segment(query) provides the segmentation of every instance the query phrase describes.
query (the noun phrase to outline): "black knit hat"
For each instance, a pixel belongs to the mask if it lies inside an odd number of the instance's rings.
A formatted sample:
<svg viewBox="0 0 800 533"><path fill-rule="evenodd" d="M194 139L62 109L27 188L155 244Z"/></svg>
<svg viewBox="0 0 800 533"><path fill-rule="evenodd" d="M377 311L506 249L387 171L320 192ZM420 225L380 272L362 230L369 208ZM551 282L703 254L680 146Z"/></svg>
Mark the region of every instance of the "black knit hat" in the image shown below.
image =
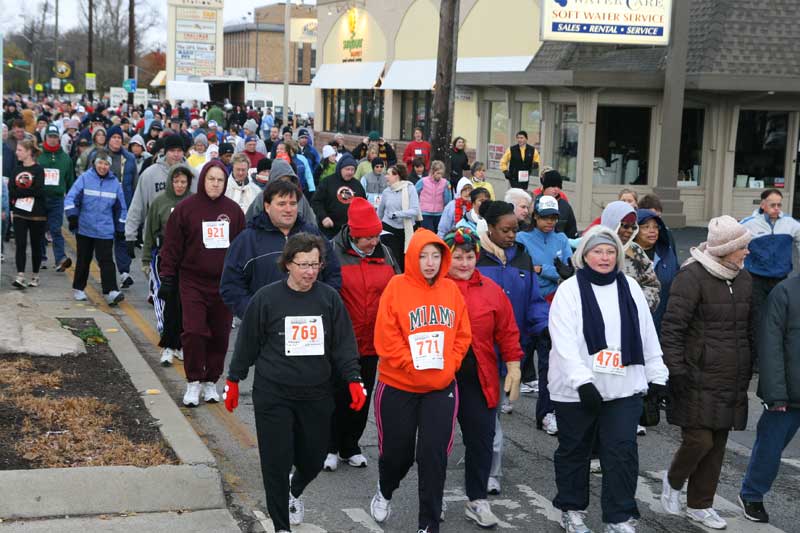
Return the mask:
<svg viewBox="0 0 800 533"><path fill-rule="evenodd" d="M541 180L542 188L546 189L550 187L556 187L561 188L563 183L563 179L559 172L555 170L549 170L542 175Z"/></svg>
<svg viewBox="0 0 800 533"><path fill-rule="evenodd" d="M171 134L163 139L163 145L165 152L175 148L179 148L185 151L185 147L183 141L179 135L175 134Z"/></svg>

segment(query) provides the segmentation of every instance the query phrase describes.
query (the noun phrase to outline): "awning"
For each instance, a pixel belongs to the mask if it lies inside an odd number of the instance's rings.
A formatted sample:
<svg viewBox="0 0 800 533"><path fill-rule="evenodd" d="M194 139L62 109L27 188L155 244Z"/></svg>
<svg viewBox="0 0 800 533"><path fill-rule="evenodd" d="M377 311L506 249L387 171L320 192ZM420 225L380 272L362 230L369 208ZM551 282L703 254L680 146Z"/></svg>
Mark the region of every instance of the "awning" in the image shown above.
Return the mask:
<svg viewBox="0 0 800 533"><path fill-rule="evenodd" d="M457 73L488 72L524 72L532 61L534 56L511 56L489 57L475 57L459 58L457 61Z"/></svg>
<svg viewBox="0 0 800 533"><path fill-rule="evenodd" d="M208 84L204 82L194 82L169 80L166 85L167 100L176 100L206 102L210 101L209 90Z"/></svg>
<svg viewBox="0 0 800 533"><path fill-rule="evenodd" d="M166 80L167 74L166 70L160 70L156 75L150 83L150 87L162 87L166 85Z"/></svg>
<svg viewBox="0 0 800 533"><path fill-rule="evenodd" d="M318 68L310 86L319 89L375 89L386 63L380 62L327 63L322 65Z"/></svg>
<svg viewBox="0 0 800 533"><path fill-rule="evenodd" d="M433 89L435 83L436 71L436 59L428 59L424 60L397 60L392 63L381 85L381 89L402 90L425 90L429 91Z"/></svg>

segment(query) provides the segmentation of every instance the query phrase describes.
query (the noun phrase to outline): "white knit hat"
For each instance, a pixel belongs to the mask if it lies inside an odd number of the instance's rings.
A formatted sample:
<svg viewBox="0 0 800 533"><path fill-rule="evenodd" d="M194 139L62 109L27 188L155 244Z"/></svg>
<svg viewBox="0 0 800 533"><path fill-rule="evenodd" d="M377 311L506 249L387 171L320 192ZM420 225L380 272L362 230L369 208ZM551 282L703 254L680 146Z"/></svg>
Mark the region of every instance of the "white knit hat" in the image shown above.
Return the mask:
<svg viewBox="0 0 800 533"><path fill-rule="evenodd" d="M718 257L723 257L740 249L747 247L753 236L748 229L731 216L724 215L710 220L708 227L708 233L705 250L709 254Z"/></svg>

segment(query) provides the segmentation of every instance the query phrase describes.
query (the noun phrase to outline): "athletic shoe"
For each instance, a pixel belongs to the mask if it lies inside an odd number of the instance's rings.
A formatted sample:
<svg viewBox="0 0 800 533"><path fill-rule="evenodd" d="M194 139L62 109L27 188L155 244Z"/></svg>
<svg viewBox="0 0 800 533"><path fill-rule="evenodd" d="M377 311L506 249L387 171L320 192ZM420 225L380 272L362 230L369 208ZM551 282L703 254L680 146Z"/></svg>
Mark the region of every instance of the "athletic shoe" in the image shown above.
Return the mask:
<svg viewBox="0 0 800 533"><path fill-rule="evenodd" d="M56 272L63 272L65 271L72 266L72 262L71 258L67 257L65 257L56 267Z"/></svg>
<svg viewBox="0 0 800 533"><path fill-rule="evenodd" d="M669 483L668 478L668 473L665 471L662 481L662 493L660 498L662 506L667 513L675 515L682 515L682 508L680 498L681 490L673 489Z"/></svg>
<svg viewBox="0 0 800 533"><path fill-rule="evenodd" d="M304 519L304 503L299 498L295 498L290 491L288 504L289 510L289 517L290 525L294 525L293 526L302 524Z"/></svg>
<svg viewBox="0 0 800 533"><path fill-rule="evenodd" d="M124 300L124 294L119 291L114 290L110 292L106 295L106 300L109 306L117 305L117 304Z"/></svg>
<svg viewBox="0 0 800 533"><path fill-rule="evenodd" d="M538 393L538 381L534 380L526 383L522 383L520 386L520 394L529 394Z"/></svg>
<svg viewBox="0 0 800 533"><path fill-rule="evenodd" d="M700 509L693 509L687 506L686 511L686 515L693 521L698 522L707 527L714 529L725 529L727 525L726 521L717 514L716 510L712 508Z"/></svg>
<svg viewBox="0 0 800 533"><path fill-rule="evenodd" d="M554 413L549 413L542 419L542 429L549 435L554 436L558 434L558 429L556 417Z"/></svg>
<svg viewBox="0 0 800 533"><path fill-rule="evenodd" d="M385 499L380 490L380 485L378 488L370 503L370 514L376 523L382 523L386 521L391 514L391 500Z"/></svg>
<svg viewBox="0 0 800 533"><path fill-rule="evenodd" d="M39 276L32 276L31 280L32 281L28 282L28 287L30 287L35 288L39 286Z"/></svg>
<svg viewBox="0 0 800 533"><path fill-rule="evenodd" d="M738 501L743 510L745 517L749 520L761 523L769 523L769 516L762 502L750 501L744 501L740 494L738 497Z"/></svg>
<svg viewBox="0 0 800 533"><path fill-rule="evenodd" d="M183 361L184 359L184 353L182 347L181 349L175 350L174 355L178 360Z"/></svg>
<svg viewBox="0 0 800 533"><path fill-rule="evenodd" d="M640 425L637 425L637 436L645 436L647 433L646 428Z"/></svg>
<svg viewBox="0 0 800 533"><path fill-rule="evenodd" d="M567 533L592 533L592 531L584 524L586 513L585 511L567 511L562 513L561 520L561 524Z"/></svg>
<svg viewBox="0 0 800 533"><path fill-rule="evenodd" d="M84 291L75 289L73 291L73 298L77 301L85 301L88 299L87 296Z"/></svg>
<svg viewBox="0 0 800 533"><path fill-rule="evenodd" d="M499 495L501 492L501 485L499 479L496 477L488 477L487 490L488 494L493 495Z"/></svg>
<svg viewBox="0 0 800 533"><path fill-rule="evenodd" d="M444 522L446 517L447 505L446 501L443 499L441 502L441 507L439 520L440 522Z"/></svg>
<svg viewBox="0 0 800 533"><path fill-rule="evenodd" d="M128 288L134 284L134 280L133 277L128 273L126 272L121 274L121 286L124 290Z"/></svg>
<svg viewBox="0 0 800 533"><path fill-rule="evenodd" d="M323 470L329 472L333 472L337 470L338 466L339 458L337 454L328 453L324 461L323 466Z"/></svg>
<svg viewBox="0 0 800 533"><path fill-rule="evenodd" d="M359 468L363 468L367 467L368 463L367 458L363 455L359 453L346 458L339 456L338 459L342 461L346 461L348 465L354 467Z"/></svg>
<svg viewBox="0 0 800 533"><path fill-rule="evenodd" d="M168 348L163 348L160 359L160 364L165 367L171 366L172 362L175 352L175 350Z"/></svg>
<svg viewBox="0 0 800 533"><path fill-rule="evenodd" d="M591 459L590 464L590 473L593 474L601 474L602 472L602 467L599 459Z"/></svg>
<svg viewBox="0 0 800 533"><path fill-rule="evenodd" d="M18 274L12 284L15 288L24 289L27 287L27 283L26 283L24 274Z"/></svg>
<svg viewBox="0 0 800 533"><path fill-rule="evenodd" d="M513 405L509 400L508 402L507 398L501 406L501 412L504 414L512 414L513 412Z"/></svg>
<svg viewBox="0 0 800 533"><path fill-rule="evenodd" d="M200 393L201 385L199 381L187 382L187 388L183 398L183 402L184 406L189 407L197 407L199 404L199 397Z"/></svg>
<svg viewBox="0 0 800 533"><path fill-rule="evenodd" d="M628 521L619 523L612 523L604 524L603 533L636 533L636 521L633 519L629 519Z"/></svg>
<svg viewBox="0 0 800 533"><path fill-rule="evenodd" d="M486 500L480 499L482 500L468 501L465 506L465 514L468 519L473 521L479 526L485 528L494 528L499 522L498 518L492 512L489 502Z"/></svg>
<svg viewBox="0 0 800 533"><path fill-rule="evenodd" d="M216 386L215 382L204 382L202 385L203 397L205 402L210 403L219 403L220 399Z"/></svg>

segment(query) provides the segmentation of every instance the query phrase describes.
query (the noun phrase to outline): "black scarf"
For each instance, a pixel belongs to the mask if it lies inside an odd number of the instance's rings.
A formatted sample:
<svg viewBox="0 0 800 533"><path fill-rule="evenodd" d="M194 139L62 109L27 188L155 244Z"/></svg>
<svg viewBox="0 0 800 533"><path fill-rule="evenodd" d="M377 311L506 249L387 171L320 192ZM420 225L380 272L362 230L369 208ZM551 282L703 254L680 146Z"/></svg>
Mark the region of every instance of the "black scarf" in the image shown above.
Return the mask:
<svg viewBox="0 0 800 533"><path fill-rule="evenodd" d="M617 282L617 287L621 326L621 361L623 366L636 365L644 365L643 349L639 325L637 306L631 294L627 280L623 272L616 270L606 274L598 273L587 265L582 268L578 269L577 276L581 299L582 307L583 331L589 353L594 354L608 348L605 336L605 327L602 314L591 285L597 285L602 286Z"/></svg>

